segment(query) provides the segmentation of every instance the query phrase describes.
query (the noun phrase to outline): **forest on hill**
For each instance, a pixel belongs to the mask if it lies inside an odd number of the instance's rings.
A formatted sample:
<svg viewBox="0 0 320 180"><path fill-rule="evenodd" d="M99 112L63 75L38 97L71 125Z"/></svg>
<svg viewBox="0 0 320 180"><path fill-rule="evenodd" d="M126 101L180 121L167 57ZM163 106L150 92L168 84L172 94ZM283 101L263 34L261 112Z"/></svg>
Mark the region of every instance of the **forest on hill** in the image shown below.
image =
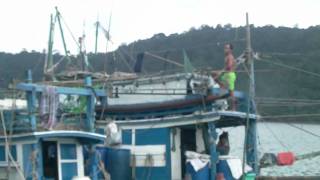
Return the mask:
<svg viewBox="0 0 320 180"><path fill-rule="evenodd" d="M303 29L296 27L292 28L286 27L277 27L271 26L255 27L251 26L252 45L254 52L260 53L260 60L255 60L256 79L256 93L259 111L262 114L288 114L317 113L320 106L320 72L320 39L320 26L314 26ZM148 39L138 40L129 44L123 44L116 50L107 54L101 53L96 54L92 53L88 53L88 58L92 66L95 71L106 71L110 74L116 71L132 72L138 54L144 52L148 52L155 55L181 63L183 63L183 49L186 52L193 66L199 70L209 68L220 70L223 66L223 45L227 42L234 44L234 52L235 56L239 56L245 49L245 27L233 27L229 24L223 26L219 25L212 27L205 25L198 28L194 28L179 34L174 34L166 35L162 33L156 34ZM25 77L25 72L28 68L33 70L34 78L39 81L43 76L43 67L45 56L43 52L28 51L23 51L16 54L0 52L0 87L6 88L12 79L23 80ZM150 74L158 72L170 73L182 71L184 69L146 54L144 55L143 74ZM239 68L238 78L236 84L236 89L246 91L248 86L248 76L241 66ZM58 61L62 56L56 53L53 58Z"/></svg>

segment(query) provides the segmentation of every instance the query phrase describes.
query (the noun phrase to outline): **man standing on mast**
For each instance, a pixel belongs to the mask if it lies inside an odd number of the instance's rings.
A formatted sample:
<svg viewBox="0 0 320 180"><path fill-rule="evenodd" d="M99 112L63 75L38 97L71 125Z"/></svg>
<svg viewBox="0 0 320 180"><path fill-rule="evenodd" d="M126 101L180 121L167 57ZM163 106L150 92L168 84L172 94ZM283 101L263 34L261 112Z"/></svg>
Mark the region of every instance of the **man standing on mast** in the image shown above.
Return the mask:
<svg viewBox="0 0 320 180"><path fill-rule="evenodd" d="M233 45L229 43L228 43L224 45L224 52L225 56L224 63L224 69L219 73L214 73L212 74L215 81L219 84L221 88L228 89L229 91L232 103L231 110L235 111L236 109L236 105L234 93L236 76L235 70L236 68L236 64L235 59L232 53L233 47Z"/></svg>

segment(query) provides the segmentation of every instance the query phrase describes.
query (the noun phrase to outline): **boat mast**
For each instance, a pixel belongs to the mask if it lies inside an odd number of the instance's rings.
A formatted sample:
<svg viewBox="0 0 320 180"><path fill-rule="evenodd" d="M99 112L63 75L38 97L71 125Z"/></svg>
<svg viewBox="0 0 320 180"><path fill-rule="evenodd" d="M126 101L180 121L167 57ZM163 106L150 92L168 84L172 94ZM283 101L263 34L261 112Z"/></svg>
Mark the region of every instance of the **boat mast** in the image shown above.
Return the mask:
<svg viewBox="0 0 320 180"><path fill-rule="evenodd" d="M60 31L61 37L63 44L64 49L66 58L67 58L68 61L69 59L69 63L71 62L70 58L68 54L69 54L68 51L65 40L64 35L64 34L61 22L61 16L60 12L59 12L57 7L55 7L56 9L56 17L58 21Z"/></svg>
<svg viewBox="0 0 320 180"><path fill-rule="evenodd" d="M246 163L253 168L253 170L257 175L259 172L258 168L257 153L257 145L256 140L257 136L256 127L256 118L249 118L250 114L256 114L256 107L254 99L255 99L255 83L254 66L254 62L252 56L251 37L249 19L248 13L246 13L246 61L249 66L250 66L249 79L249 88L247 110L247 115L245 129L245 139L243 157L243 171L244 173Z"/></svg>
<svg viewBox="0 0 320 180"><path fill-rule="evenodd" d="M99 19L97 19L97 21L95 25L96 25L95 38L95 54L97 54L98 39L99 27L100 26L99 22L100 24Z"/></svg>
<svg viewBox="0 0 320 180"><path fill-rule="evenodd" d="M54 37L54 33L55 25L56 21L58 21L61 37L63 44L65 55L67 59L69 62L70 63L71 61L65 40L64 34L61 22L61 15L57 7L55 7L56 11L56 13L54 17L51 13L50 20L49 38L48 45L48 49L47 56L45 60L44 67L44 74L48 76L52 79L55 80L54 71L54 69L57 64L54 65L53 62L53 49Z"/></svg>
<svg viewBox="0 0 320 180"><path fill-rule="evenodd" d="M51 13L50 20L50 24L49 35L48 46L48 50L44 65L44 74L46 75L48 73L48 69L50 69L52 67L53 63L53 54L52 56L53 42L54 26L54 21L53 16Z"/></svg>
<svg viewBox="0 0 320 180"><path fill-rule="evenodd" d="M249 96L251 99L253 104L250 105L254 106L255 91L255 83L254 66L254 62L252 58L252 54L251 39L251 34L250 30L249 17L247 12L246 15L246 47L247 57L247 61L250 65L250 79L249 92Z"/></svg>

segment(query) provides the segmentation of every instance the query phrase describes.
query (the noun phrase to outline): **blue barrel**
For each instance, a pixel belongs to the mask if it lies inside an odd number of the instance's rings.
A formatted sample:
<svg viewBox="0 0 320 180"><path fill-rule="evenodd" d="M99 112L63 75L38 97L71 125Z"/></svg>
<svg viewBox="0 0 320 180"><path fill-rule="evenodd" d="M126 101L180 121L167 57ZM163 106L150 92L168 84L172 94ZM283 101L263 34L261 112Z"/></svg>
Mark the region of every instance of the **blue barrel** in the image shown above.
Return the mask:
<svg viewBox="0 0 320 180"><path fill-rule="evenodd" d="M210 171L209 168L209 164L208 164L204 167L196 172L191 164L188 162L186 165L186 170L187 174L190 174L192 178L192 180L209 180Z"/></svg>
<svg viewBox="0 0 320 180"><path fill-rule="evenodd" d="M112 180L127 180L131 179L131 170L130 163L131 155L130 150L124 149L119 149L103 147L98 147L97 150L101 156L101 160L103 160L105 167L110 175Z"/></svg>
<svg viewBox="0 0 320 180"><path fill-rule="evenodd" d="M219 161L217 165L217 173L223 173L225 180L234 180L234 179L232 175L231 171L228 164L226 160L219 160Z"/></svg>

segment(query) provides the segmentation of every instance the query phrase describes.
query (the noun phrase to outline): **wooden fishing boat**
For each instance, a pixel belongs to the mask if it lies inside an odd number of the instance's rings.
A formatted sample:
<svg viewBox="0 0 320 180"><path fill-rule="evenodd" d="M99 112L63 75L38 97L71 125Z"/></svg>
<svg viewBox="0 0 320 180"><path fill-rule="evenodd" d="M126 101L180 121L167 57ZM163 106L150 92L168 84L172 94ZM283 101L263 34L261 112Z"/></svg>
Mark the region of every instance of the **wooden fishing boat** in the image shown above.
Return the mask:
<svg viewBox="0 0 320 180"><path fill-rule="evenodd" d="M173 100L160 102L132 104L127 104L109 105L105 107L101 106L96 107L96 111L98 116L103 112L103 116L109 116L124 117L135 116L144 114L146 116L151 114L159 116L178 114L192 113L197 110L201 109L205 106L207 108L212 107L212 103L218 100L227 98L229 95L228 93L221 95L210 95L206 96L198 95L190 95L184 98L180 99Z"/></svg>

